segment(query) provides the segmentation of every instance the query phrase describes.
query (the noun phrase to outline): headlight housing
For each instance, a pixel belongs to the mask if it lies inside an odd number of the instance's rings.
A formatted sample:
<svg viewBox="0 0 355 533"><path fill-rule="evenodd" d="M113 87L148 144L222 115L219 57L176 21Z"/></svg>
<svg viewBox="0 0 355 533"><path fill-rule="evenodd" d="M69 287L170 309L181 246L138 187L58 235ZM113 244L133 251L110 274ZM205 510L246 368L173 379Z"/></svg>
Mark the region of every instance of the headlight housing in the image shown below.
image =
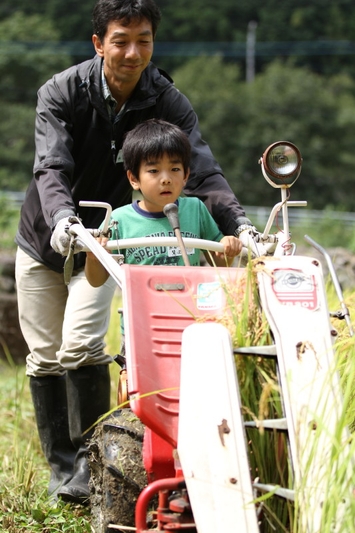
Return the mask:
<svg viewBox="0 0 355 533"><path fill-rule="evenodd" d="M285 141L279 141L269 146L265 151L259 161L261 165L263 174L266 180L275 188L288 188L292 186L300 175L302 163L302 158L299 149L292 143Z"/></svg>

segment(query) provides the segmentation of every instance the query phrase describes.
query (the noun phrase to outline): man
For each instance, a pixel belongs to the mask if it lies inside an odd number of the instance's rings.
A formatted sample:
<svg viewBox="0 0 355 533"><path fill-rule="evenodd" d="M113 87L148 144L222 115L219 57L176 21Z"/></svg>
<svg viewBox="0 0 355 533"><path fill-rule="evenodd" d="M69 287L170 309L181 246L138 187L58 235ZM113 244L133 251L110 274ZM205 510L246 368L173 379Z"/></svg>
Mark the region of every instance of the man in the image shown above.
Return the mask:
<svg viewBox="0 0 355 533"><path fill-rule="evenodd" d="M78 215L86 227L98 227L104 215L100 209L79 208L79 200L106 201L116 208L131 202L131 188L123 168L121 150L125 134L146 119L157 118L176 124L188 134L192 149L191 173L184 194L200 197L225 235L236 235L251 224L232 192L210 150L201 137L197 118L187 98L175 88L170 78L150 63L155 35L160 19L160 12L153 0L99 0L93 11L93 43L96 53L94 58L56 75L39 89L35 130L36 148L33 179L29 186L23 206L16 241L18 245L16 272L20 321L22 330L30 350L27 360L27 369L42 448L51 469L49 492L54 499L58 496L67 501L87 503L89 496L85 440L92 434L92 430L82 435L110 406L110 387L109 364L113 359L104 352L104 339L109 321L110 305L114 289L111 278L100 288L90 287L84 273L85 253L76 253L74 272L68 287L63 281L63 266L69 247L69 238L66 231L69 216Z"/></svg>

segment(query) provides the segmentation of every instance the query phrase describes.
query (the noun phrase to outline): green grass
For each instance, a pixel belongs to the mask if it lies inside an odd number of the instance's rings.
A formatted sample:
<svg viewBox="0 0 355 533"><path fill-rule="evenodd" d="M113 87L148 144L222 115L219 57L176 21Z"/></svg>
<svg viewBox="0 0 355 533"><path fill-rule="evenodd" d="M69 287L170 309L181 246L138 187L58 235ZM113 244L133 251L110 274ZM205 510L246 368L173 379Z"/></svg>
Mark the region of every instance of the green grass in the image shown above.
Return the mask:
<svg viewBox="0 0 355 533"><path fill-rule="evenodd" d="M17 229L20 212L19 207L12 207L9 203L8 199L0 194L0 221L1 243L1 250L7 250L14 251L15 249L14 239Z"/></svg>
<svg viewBox="0 0 355 533"><path fill-rule="evenodd" d="M49 471L40 447L34 416L34 412L31 399L28 379L25 375L25 367L2 362L0 362L0 407L1 427L0 450L0 531L14 533L36 532L49 533L65 532L76 533L91 533L90 509L61 502L54 508L47 497L47 487L49 479ZM116 311L120 304L120 299L118 295L114 297L112 317L107 339L107 352L115 355L119 346L119 319ZM116 402L119 367L114 363L111 367L112 406Z"/></svg>
<svg viewBox="0 0 355 533"><path fill-rule="evenodd" d="M29 389L24 367L12 367L1 363L0 370L1 398L0 409L2 424L0 446L0 517L1 531L8 531L12 533L37 532L49 533L60 532L86 533L91 531L89 513L88 509L61 504L53 508L47 498L47 487L49 475L48 469L40 448Z"/></svg>

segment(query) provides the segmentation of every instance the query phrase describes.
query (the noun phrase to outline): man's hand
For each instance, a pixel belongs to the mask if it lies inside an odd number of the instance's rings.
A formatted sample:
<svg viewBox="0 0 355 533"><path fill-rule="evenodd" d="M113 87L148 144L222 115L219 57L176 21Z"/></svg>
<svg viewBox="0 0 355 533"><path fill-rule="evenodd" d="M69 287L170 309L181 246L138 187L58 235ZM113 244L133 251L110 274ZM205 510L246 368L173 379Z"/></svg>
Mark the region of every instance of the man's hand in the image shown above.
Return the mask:
<svg viewBox="0 0 355 533"><path fill-rule="evenodd" d="M248 255L250 254L252 258L256 257L263 254L259 252L259 251L256 245L255 239L255 235L257 234L256 230L254 226L250 226L240 232L239 237L242 244L243 250L244 251L243 255Z"/></svg>
<svg viewBox="0 0 355 533"><path fill-rule="evenodd" d="M277 241L275 240L272 242L263 242L261 238L261 233L258 232L254 226L250 226L249 228L245 229L239 234L239 238L242 243L243 249L243 253L242 255L246 257L250 256L252 258L269 255L272 255L276 247Z"/></svg>
<svg viewBox="0 0 355 533"><path fill-rule="evenodd" d="M50 241L50 245L55 251L63 256L68 256L71 241L71 237L68 231L70 225L69 218L71 217L67 217L60 220L56 225L52 234ZM74 253L80 252L84 247L83 243L79 240L75 240L75 244Z"/></svg>

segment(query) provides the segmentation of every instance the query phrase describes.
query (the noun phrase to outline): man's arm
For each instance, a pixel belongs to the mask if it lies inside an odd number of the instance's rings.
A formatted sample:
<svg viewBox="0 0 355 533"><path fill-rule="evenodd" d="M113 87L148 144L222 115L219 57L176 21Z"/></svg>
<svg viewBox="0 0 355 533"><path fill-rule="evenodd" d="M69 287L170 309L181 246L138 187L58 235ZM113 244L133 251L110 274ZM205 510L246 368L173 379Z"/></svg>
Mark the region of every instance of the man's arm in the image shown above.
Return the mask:
<svg viewBox="0 0 355 533"><path fill-rule="evenodd" d="M34 174L45 220L48 226L52 229L62 219L76 214L71 191L71 177L73 173L74 163L71 151L72 146L71 127L68 111L68 107L54 82L50 80L39 90L36 111L35 134L35 143L36 149L35 153Z"/></svg>
<svg viewBox="0 0 355 533"><path fill-rule="evenodd" d="M246 217L245 212L229 185L223 174L221 167L215 159L209 146L202 138L199 126L198 118L188 99L173 86L164 93L161 104L164 114L164 119L178 125L186 132L189 137L192 149L191 170L184 192L188 196L196 196L204 202L224 235L235 235L238 227L242 225L252 225L251 221Z"/></svg>

